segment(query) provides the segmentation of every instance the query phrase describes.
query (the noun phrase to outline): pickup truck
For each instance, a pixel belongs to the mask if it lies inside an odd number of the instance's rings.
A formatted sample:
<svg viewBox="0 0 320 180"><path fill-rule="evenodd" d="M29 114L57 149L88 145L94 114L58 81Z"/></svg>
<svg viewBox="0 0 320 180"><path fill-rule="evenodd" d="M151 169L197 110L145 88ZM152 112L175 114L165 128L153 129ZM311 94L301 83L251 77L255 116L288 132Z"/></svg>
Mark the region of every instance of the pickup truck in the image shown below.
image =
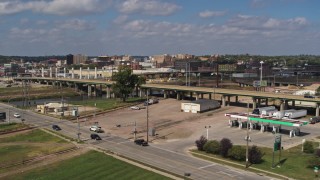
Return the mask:
<svg viewBox="0 0 320 180"><path fill-rule="evenodd" d="M156 98L151 98L153 99L149 99L147 103L147 101L144 102L144 106L154 104L159 103L159 100Z"/></svg>

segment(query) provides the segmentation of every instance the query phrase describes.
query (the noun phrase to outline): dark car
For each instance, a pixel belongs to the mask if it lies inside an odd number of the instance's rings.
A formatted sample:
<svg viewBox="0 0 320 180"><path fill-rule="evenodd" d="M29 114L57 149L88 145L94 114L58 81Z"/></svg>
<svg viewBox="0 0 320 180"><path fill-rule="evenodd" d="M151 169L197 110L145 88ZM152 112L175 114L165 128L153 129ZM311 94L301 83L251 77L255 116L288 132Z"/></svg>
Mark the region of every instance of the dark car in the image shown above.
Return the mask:
<svg viewBox="0 0 320 180"><path fill-rule="evenodd" d="M90 135L91 139L100 140L102 140L100 136L97 134L92 134Z"/></svg>
<svg viewBox="0 0 320 180"><path fill-rule="evenodd" d="M143 139L136 139L134 142L135 144L143 146L148 146L148 142Z"/></svg>
<svg viewBox="0 0 320 180"><path fill-rule="evenodd" d="M57 125L52 125L52 129L58 131L62 129Z"/></svg>

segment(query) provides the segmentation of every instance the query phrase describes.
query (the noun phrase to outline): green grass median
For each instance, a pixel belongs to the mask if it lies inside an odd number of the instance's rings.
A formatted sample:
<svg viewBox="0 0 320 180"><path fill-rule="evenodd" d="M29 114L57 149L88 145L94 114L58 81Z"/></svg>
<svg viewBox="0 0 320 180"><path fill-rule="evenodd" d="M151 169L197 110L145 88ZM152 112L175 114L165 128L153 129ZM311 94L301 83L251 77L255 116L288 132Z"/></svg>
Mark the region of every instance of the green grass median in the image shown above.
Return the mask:
<svg viewBox="0 0 320 180"><path fill-rule="evenodd" d="M270 148L258 147L263 151L262 163L258 164L252 164L249 168L245 168L245 161L238 161L232 160L228 158L223 158L219 155L214 155L203 151L193 150L191 152L194 156L211 161L219 163L224 164L238 168L244 169L258 173L265 174L279 178L280 178L271 173L282 175L291 178L298 179L307 180L315 178L315 174L312 168L308 168L308 164L309 160L315 157L314 154L309 154L301 152L302 147L299 145L288 149L282 150L280 160L279 155L280 151L276 151L274 157L274 168L272 168L273 150ZM268 172L271 172L269 175Z"/></svg>
<svg viewBox="0 0 320 180"><path fill-rule="evenodd" d="M171 179L166 177L144 169L138 167L119 160L112 157L96 151L91 151L87 153L67 160L56 163L44 166L40 168L9 177L6 178L10 179L14 179L18 180L27 179L40 179L44 180L67 179L93 179L128 180L126 179L135 180L160 180Z"/></svg>

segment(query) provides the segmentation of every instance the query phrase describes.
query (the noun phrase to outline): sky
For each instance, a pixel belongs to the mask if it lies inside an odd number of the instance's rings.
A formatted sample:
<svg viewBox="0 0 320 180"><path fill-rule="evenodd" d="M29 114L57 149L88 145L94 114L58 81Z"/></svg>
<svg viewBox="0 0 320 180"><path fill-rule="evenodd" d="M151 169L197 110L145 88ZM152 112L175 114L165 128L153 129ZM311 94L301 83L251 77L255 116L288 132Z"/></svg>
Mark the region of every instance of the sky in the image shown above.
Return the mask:
<svg viewBox="0 0 320 180"><path fill-rule="evenodd" d="M320 0L314 0L0 0L0 55L35 56L77 54L84 54L89 56L110 55L143 55L176 54L182 53L198 55L229 54L276 55L297 55L301 54L320 55Z"/></svg>

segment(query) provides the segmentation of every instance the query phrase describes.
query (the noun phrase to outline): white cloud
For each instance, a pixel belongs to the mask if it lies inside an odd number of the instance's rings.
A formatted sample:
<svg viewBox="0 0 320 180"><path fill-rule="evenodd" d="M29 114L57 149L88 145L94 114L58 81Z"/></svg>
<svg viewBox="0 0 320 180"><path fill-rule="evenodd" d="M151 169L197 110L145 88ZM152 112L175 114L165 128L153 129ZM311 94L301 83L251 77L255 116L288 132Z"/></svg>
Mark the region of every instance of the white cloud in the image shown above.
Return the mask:
<svg viewBox="0 0 320 180"><path fill-rule="evenodd" d="M205 10L207 11L200 12L199 15L200 17L205 18L215 17L224 16L226 13L226 11L213 11Z"/></svg>
<svg viewBox="0 0 320 180"><path fill-rule="evenodd" d="M35 12L37 12L58 15L82 15L90 13L95 13L99 12L103 10L111 4L111 0L59 0L41 1L33 0L29 1L17 0L5 0L2 2L0 2L0 15L13 14L29 10Z"/></svg>
<svg viewBox="0 0 320 180"><path fill-rule="evenodd" d="M126 15L120 15L122 16L118 16L116 19L115 18L113 22L117 24L121 24L127 21L128 20L128 16Z"/></svg>
<svg viewBox="0 0 320 180"><path fill-rule="evenodd" d="M119 5L119 10L120 12L129 14L132 13L140 13L151 15L157 15L164 16L172 14L181 8L177 5L176 4L164 2L153 0L127 0L125 1Z"/></svg>
<svg viewBox="0 0 320 180"><path fill-rule="evenodd" d="M93 23L88 22L88 21L77 19L68 19L70 20L66 20L62 22L58 22L57 25L59 28L64 29L79 30L77 31L88 30L93 30L95 28L95 24Z"/></svg>

